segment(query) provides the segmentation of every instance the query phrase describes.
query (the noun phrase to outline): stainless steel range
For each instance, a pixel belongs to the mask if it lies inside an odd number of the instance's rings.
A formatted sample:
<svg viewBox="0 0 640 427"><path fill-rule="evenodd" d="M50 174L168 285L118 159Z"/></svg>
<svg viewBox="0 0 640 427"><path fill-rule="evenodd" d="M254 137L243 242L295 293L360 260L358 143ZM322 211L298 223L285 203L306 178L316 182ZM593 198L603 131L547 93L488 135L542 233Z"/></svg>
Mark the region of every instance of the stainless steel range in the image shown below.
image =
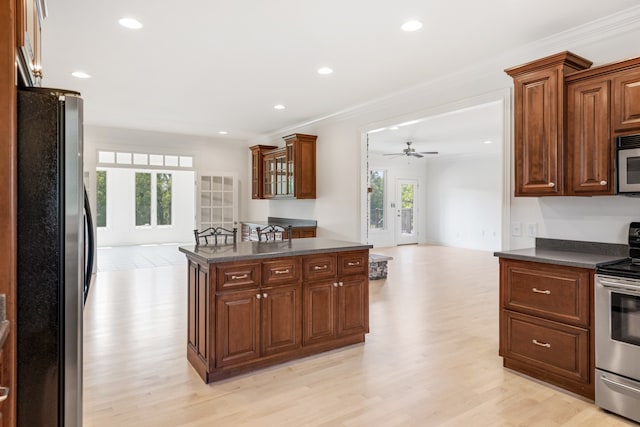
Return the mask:
<svg viewBox="0 0 640 427"><path fill-rule="evenodd" d="M632 222L629 229L630 258L621 262L597 267L595 279L595 316L596 378L595 403L602 408L640 422L640 222Z"/></svg>

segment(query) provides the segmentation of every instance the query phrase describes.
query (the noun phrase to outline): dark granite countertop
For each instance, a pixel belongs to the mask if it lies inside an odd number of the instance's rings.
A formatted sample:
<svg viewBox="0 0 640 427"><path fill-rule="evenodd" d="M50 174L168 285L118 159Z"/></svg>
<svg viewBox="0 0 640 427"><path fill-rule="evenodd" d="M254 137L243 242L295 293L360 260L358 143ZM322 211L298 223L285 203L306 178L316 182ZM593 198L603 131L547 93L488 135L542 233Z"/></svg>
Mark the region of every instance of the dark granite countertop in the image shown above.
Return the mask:
<svg viewBox="0 0 640 427"><path fill-rule="evenodd" d="M628 246L623 244L619 244L565 240L556 239L536 238L536 247L532 248L522 249L500 252L495 252L494 256L510 259L539 262L553 264L593 269L600 265L611 263L624 259L628 257Z"/></svg>
<svg viewBox="0 0 640 427"><path fill-rule="evenodd" d="M306 239L292 239L291 244L287 241L275 241L261 242L249 241L239 242L235 245L216 246L194 245L180 246L178 250L203 262L212 263L246 260L304 255L328 252L335 252L370 249L372 245L322 238L308 238Z"/></svg>
<svg viewBox="0 0 640 427"><path fill-rule="evenodd" d="M240 221L240 223L260 226L277 225L286 226L290 225L294 228L317 227L317 220L299 219L288 218L272 217L268 217L267 221Z"/></svg>

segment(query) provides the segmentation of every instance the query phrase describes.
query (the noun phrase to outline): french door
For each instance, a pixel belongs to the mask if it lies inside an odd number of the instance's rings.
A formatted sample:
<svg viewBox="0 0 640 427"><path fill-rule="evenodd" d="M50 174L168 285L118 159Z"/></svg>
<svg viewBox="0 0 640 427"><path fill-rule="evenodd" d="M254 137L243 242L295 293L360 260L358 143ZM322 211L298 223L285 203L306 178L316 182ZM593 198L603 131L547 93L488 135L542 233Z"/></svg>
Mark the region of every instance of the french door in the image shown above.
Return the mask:
<svg viewBox="0 0 640 427"><path fill-rule="evenodd" d="M198 230L202 230L212 227L222 227L231 230L238 225L238 200L237 177L235 174L216 173L203 173L198 175L197 188L197 193L196 222Z"/></svg>
<svg viewBox="0 0 640 427"><path fill-rule="evenodd" d="M413 244L418 243L418 218L417 214L418 200L418 181L410 179L397 179L396 200L396 241L398 245L407 244Z"/></svg>

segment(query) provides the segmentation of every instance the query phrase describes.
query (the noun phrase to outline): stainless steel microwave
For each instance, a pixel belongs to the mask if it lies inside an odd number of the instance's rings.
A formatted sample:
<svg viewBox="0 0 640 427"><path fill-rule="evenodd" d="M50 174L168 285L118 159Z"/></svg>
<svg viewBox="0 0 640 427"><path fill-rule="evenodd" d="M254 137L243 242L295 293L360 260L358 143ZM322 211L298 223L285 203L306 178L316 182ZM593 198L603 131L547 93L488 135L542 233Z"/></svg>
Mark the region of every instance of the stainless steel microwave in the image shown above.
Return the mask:
<svg viewBox="0 0 640 427"><path fill-rule="evenodd" d="M622 194L627 193L640 195L640 134L632 135L621 136L616 138L617 162L617 183L618 193Z"/></svg>

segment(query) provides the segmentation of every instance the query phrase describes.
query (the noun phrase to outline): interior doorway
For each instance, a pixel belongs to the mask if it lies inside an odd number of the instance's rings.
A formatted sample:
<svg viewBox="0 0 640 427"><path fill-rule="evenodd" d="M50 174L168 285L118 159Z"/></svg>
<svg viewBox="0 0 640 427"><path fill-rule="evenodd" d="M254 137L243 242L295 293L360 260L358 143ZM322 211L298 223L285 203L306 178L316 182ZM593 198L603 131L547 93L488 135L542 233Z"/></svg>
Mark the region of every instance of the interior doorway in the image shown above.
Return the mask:
<svg viewBox="0 0 640 427"><path fill-rule="evenodd" d="M396 185L397 189L396 192L396 241L398 245L409 244L418 244L418 205L418 181L414 179L397 179Z"/></svg>

